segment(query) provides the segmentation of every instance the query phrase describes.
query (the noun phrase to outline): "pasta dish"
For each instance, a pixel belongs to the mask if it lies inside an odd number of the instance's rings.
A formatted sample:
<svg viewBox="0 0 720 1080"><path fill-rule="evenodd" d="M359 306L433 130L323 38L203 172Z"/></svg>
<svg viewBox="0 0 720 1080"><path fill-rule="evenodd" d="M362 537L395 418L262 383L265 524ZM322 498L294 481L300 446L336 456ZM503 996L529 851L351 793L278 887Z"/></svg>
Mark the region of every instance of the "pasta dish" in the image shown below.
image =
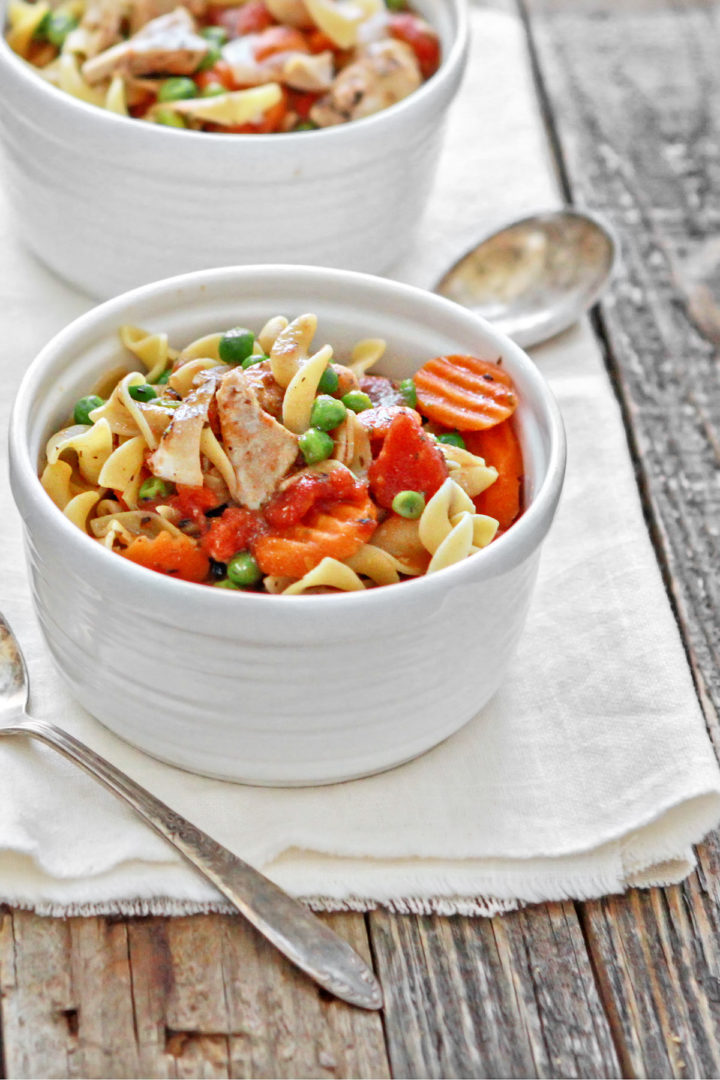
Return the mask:
<svg viewBox="0 0 720 1080"><path fill-rule="evenodd" d="M199 0L9 0L6 36L9 46L55 86L84 101L122 115L170 127L220 133L259 133L294 132L328 127L369 116L407 97L436 72L441 57L438 36L425 20L405 8L405 0L249 0L237 5Z"/></svg>
<svg viewBox="0 0 720 1080"><path fill-rule="evenodd" d="M499 362L463 355L438 356L423 364L412 379L394 380L374 372L387 347L382 339L359 340L344 363L338 363L330 343L316 348L317 317L308 313L291 320L275 315L256 333L244 326L211 333L176 351L165 334L123 325L120 339L144 370L109 374L75 405L72 421L48 439L41 477L45 491L70 521L104 547L139 565L180 579L226 589L286 594L364 590L435 572L474 555L512 525L522 511L523 460L513 421L518 399L510 377Z"/></svg>

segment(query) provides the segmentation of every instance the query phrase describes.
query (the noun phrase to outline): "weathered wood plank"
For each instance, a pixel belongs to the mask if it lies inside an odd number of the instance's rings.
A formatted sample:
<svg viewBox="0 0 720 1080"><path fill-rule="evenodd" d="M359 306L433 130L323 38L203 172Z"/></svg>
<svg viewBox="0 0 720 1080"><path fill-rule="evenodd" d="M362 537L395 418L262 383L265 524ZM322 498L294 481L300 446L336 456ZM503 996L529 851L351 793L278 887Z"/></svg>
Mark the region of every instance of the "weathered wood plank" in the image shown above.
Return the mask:
<svg viewBox="0 0 720 1080"><path fill-rule="evenodd" d="M284 960L240 918L209 916L179 919L44 919L25 912L7 911L0 922L0 985L8 1077L21 1077L384 1077L389 1075L380 1015L353 1009L330 998ZM365 922L361 914L323 917L370 959Z"/></svg>
<svg viewBox="0 0 720 1080"><path fill-rule="evenodd" d="M716 239L720 220L720 73L716 61L720 44L720 10L713 0L624 0L522 0L568 193L577 202L604 211L620 231L624 257L615 287L602 306L598 325L606 345L607 360L625 416L648 521L681 628L711 736L720 751L720 623L717 618L720 580L714 572L720 553L720 374L716 360L720 334L720 245ZM720 1074L720 882L717 836L701 847L699 871L679 888L634 893L581 906L581 918L626 1076L714 1076Z"/></svg>
<svg viewBox="0 0 720 1080"><path fill-rule="evenodd" d="M386 1026L389 1054L394 1077L427 1077L620 1076L620 1069L609 1026L598 996L582 933L572 904L550 904L492 919L477 919L401 916L378 912L370 915L371 941L386 995Z"/></svg>

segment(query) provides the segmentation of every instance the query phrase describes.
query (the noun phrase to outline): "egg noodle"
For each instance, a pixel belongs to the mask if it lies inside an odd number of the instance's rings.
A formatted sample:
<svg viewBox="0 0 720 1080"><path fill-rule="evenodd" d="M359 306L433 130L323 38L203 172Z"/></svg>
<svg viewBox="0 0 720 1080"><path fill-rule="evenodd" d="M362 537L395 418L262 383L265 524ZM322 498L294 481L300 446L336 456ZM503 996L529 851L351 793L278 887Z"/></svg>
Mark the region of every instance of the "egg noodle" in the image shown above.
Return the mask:
<svg viewBox="0 0 720 1080"><path fill-rule="evenodd" d="M174 128L221 133L264 134L328 127L369 116L407 97L435 72L440 61L439 38L429 23L407 9L403 0L191 0L8 0L6 38L12 50L35 67L42 77L69 95L116 114Z"/></svg>
<svg viewBox="0 0 720 1080"><path fill-rule="evenodd" d="M369 372L383 357L386 342L374 338L358 342L344 364L335 361L332 344L315 345L317 318L309 313L294 319L275 315L256 333L242 326L205 335L177 351L165 335L132 326L121 326L119 339L139 369L106 378L99 391L77 401L72 422L48 439L40 482L61 513L98 543L141 566L189 581L232 590L250 589L285 595L364 590L439 571L479 552L516 519L522 508L522 456L511 418L518 401L510 378L498 364L468 356L439 357L422 364L414 378L397 381Z"/></svg>

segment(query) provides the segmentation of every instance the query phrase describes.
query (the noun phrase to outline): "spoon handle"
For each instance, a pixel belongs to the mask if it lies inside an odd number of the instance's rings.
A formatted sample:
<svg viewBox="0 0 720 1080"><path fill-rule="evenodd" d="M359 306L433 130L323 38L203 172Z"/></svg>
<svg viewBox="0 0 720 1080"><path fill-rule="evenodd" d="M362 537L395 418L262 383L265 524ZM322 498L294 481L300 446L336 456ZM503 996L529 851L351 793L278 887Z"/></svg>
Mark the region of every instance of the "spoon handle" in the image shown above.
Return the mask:
<svg viewBox="0 0 720 1080"><path fill-rule="evenodd" d="M382 1007L382 994L374 974L356 952L301 904L286 894L270 880L215 841L89 748L61 729L44 721L25 716L18 725L1 733L31 734L77 764L117 796L129 804L158 833L168 841L233 903L238 909L277 949L330 993L354 1005L369 1009Z"/></svg>

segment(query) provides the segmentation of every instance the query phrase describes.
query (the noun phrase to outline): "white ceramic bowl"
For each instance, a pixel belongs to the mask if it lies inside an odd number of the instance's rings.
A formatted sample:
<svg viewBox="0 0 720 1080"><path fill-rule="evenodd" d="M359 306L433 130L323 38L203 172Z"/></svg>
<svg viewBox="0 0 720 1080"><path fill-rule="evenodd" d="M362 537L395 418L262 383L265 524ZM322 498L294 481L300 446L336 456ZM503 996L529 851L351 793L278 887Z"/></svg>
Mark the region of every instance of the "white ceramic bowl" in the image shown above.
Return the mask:
<svg viewBox="0 0 720 1080"><path fill-rule="evenodd" d="M468 311L422 290L369 276L321 268L257 267L202 272L156 283L110 301L73 322L44 348L27 373L16 400L10 430L11 483L25 527L34 599L49 646L73 693L88 710L120 736L161 759L193 771L234 780L277 785L333 782L382 770L420 754L460 728L487 702L502 680L523 625L543 541L552 520L562 485L566 447L558 407L537 369L521 349ZM528 508L518 523L481 553L434 575L361 593L291 597L234 593L175 580L134 565L89 539L63 516L41 488L36 472L45 441L99 376L123 358L116 329L126 321L169 333L171 342L183 344L204 333L241 322L255 328L277 312L292 316L311 310L319 315L318 340L332 342L339 357L361 336L387 338L389 352L380 369L394 377L407 377L429 357L446 352L468 352L502 360L520 392L519 424L526 467Z"/></svg>
<svg viewBox="0 0 720 1080"><path fill-rule="evenodd" d="M6 183L25 241L50 268L92 296L104 298L166 276L210 267L271 262L320 264L380 274L406 249L431 187L439 154L444 117L459 84L466 58L468 34L464 0L417 0L417 8L440 33L444 56L439 71L417 91L391 108L360 121L312 132L277 135L224 135L183 131L128 119L85 103L51 86L11 51L0 34L0 129L7 157ZM0 0L0 22L4 23L5 0Z"/></svg>

